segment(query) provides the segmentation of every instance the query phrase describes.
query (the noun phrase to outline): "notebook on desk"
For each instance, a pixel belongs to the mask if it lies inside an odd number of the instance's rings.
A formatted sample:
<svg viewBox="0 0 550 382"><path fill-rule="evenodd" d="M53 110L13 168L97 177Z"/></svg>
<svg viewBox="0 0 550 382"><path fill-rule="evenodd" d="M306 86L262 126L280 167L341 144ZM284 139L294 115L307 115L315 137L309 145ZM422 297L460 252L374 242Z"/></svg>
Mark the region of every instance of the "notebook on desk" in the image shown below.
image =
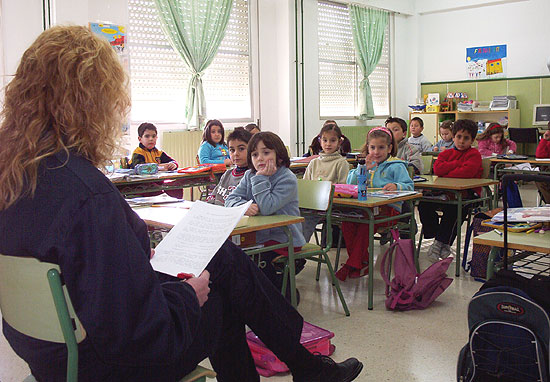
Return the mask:
<svg viewBox="0 0 550 382"><path fill-rule="evenodd" d="M519 160L528 159L528 156L524 155L514 154L506 154L502 155L497 155L497 159L504 159L515 160Z"/></svg>

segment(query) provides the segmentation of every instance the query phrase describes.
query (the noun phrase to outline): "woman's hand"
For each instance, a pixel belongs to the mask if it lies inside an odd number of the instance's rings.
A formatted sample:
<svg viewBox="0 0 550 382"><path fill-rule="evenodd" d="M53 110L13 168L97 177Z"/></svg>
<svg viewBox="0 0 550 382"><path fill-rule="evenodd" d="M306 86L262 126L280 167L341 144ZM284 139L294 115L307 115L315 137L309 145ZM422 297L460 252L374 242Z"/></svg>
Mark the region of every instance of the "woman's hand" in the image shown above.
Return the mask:
<svg viewBox="0 0 550 382"><path fill-rule="evenodd" d="M210 291L209 284L209 279L210 275L208 271L204 270L199 277L193 277L184 281L187 283L193 288L195 292L200 306L202 307L208 299L208 295Z"/></svg>
<svg viewBox="0 0 550 382"><path fill-rule="evenodd" d="M150 255L150 259L151 259L153 258L155 254L155 250L152 248L151 247Z"/></svg>
<svg viewBox="0 0 550 382"><path fill-rule="evenodd" d="M257 204L256 203L252 203L248 209L245 213L245 215L250 216L254 216L258 214L259 212L259 208Z"/></svg>
<svg viewBox="0 0 550 382"><path fill-rule="evenodd" d="M383 188L383 190L390 191L396 191L397 189L397 185L394 183L390 183L386 184Z"/></svg>
<svg viewBox="0 0 550 382"><path fill-rule="evenodd" d="M269 176L270 176L276 173L277 169L273 160L269 160L265 163L267 164L260 170L258 170L256 174L260 175Z"/></svg>

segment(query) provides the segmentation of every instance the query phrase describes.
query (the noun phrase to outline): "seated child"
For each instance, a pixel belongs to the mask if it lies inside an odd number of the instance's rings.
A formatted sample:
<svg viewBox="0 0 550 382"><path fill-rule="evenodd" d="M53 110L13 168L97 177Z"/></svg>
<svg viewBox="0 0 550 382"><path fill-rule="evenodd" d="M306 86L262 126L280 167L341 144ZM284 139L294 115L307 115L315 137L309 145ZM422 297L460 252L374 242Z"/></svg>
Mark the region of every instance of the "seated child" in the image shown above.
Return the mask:
<svg viewBox="0 0 550 382"><path fill-rule="evenodd" d="M134 168L136 164L153 163L157 163L159 166L159 170L164 171L177 169L178 165L176 161L162 151L156 148L157 136L157 129L155 125L151 123L143 122L138 128L138 134L139 146L134 151L130 163L131 168Z"/></svg>
<svg viewBox="0 0 550 382"><path fill-rule="evenodd" d="M430 151L433 145L422 133L424 128L422 119L418 117L411 118L409 129L410 128L411 135L408 139L408 143L413 146L417 147L421 153L428 151Z"/></svg>
<svg viewBox="0 0 550 382"><path fill-rule="evenodd" d="M376 127L369 131L363 151L367 154L366 159L366 168L372 173L368 178L368 187L382 188L386 190L413 190L414 186L406 167L407 163L394 157L396 153L396 144L391 130L385 127ZM342 222L342 230L349 258L337 272L336 277L344 282L347 278L358 278L368 273L369 259L368 249L369 245L369 225L351 222ZM380 207L380 216L395 216L401 212L402 202L398 202ZM348 173L347 184L357 184L357 169L353 169ZM394 220L383 223L375 224L374 229L394 225Z"/></svg>
<svg viewBox="0 0 550 382"><path fill-rule="evenodd" d="M202 143L198 151L198 156L200 164L207 163L222 163L227 166L231 166L231 161L229 158L228 148L225 143L224 138L224 129L222 123L217 120L209 120L207 123L203 133Z"/></svg>
<svg viewBox="0 0 550 382"><path fill-rule="evenodd" d="M244 128L240 127L230 133L227 140L229 148L230 158L235 167L226 171L222 176L219 182L207 198L207 202L210 203L223 206L227 197L237 186L248 168L247 157L247 146L252 134Z"/></svg>
<svg viewBox="0 0 550 382"><path fill-rule="evenodd" d="M278 214L300 216L297 179L293 172L289 169L290 163L290 158L283 142L277 135L271 132L261 132L252 136L249 142L247 150L247 162L250 168L246 172L238 185L228 196L225 201L225 206L229 207L243 204L250 200L255 201L245 214L249 216ZM261 254L260 268L277 288L282 289L282 271L275 268L272 260L281 255L288 255L287 249L280 249ZM256 235L256 241L267 246L288 241L287 236L281 227L259 231ZM300 223L289 226L296 252L306 243L302 234L302 225ZM296 268L296 274L303 269L305 261L297 261Z"/></svg>
<svg viewBox="0 0 550 382"><path fill-rule="evenodd" d="M342 135L342 142L340 146L340 150L339 151L342 156L346 157L346 155L352 151L351 143L349 139L344 135Z"/></svg>
<svg viewBox="0 0 550 382"><path fill-rule="evenodd" d="M504 129L499 123L491 123L483 133L479 135L477 139L478 143L478 149L481 155L484 157L495 155L508 154L512 154L516 152L516 143L508 139L504 139Z"/></svg>
<svg viewBox="0 0 550 382"><path fill-rule="evenodd" d="M439 154L434 164L434 174L440 177L459 178L481 178L482 170L482 162L480 152L471 146L477 134L477 125L473 120L464 119L455 122L452 129L454 143L455 147L444 151ZM429 202L420 202L418 208L425 239L436 238L428 252L428 259L432 262L437 262L441 258L447 258L450 254L450 248L457 234L457 209L455 205L444 204ZM462 221L464 221L469 208L462 208ZM444 211L440 221L437 213L438 209ZM472 191L481 195L481 188ZM471 193L464 198L472 197Z"/></svg>
<svg viewBox="0 0 550 382"><path fill-rule="evenodd" d="M245 130L249 132L253 135L260 132L261 130L257 124L253 123L248 123L244 128Z"/></svg>
<svg viewBox="0 0 550 382"><path fill-rule="evenodd" d="M538 158L550 158L550 121L548 125L549 130L545 131L545 132L537 147L535 156ZM550 204L550 183L546 182L536 182L537 188L541 194L542 198L546 204ZM550 166L541 166L540 171L550 171Z"/></svg>
<svg viewBox="0 0 550 382"><path fill-rule="evenodd" d="M423 171L423 164L421 156L421 153L418 148L409 144L407 139L405 139L407 128L406 122L403 119L395 117L389 117L385 122L385 126L392 131L395 140L397 145L397 150L396 157L404 160L413 165L415 170L415 174L421 174Z"/></svg>
<svg viewBox="0 0 550 382"><path fill-rule="evenodd" d="M442 151L449 148L453 148L454 146L453 138L452 133L452 129L453 121L447 120L442 122L439 128L439 132L441 139L433 146L432 151Z"/></svg>
<svg viewBox="0 0 550 382"><path fill-rule="evenodd" d="M326 180L335 183L345 183L350 169L350 166L345 157L340 154L340 147L343 141L343 136L339 127L333 123L325 123L322 128L318 136L322 150L319 154L319 157L312 160L308 165L304 174L303 179L310 180ZM303 234L306 242L308 242L316 226L321 219L315 216L307 216L306 220L303 224Z"/></svg>

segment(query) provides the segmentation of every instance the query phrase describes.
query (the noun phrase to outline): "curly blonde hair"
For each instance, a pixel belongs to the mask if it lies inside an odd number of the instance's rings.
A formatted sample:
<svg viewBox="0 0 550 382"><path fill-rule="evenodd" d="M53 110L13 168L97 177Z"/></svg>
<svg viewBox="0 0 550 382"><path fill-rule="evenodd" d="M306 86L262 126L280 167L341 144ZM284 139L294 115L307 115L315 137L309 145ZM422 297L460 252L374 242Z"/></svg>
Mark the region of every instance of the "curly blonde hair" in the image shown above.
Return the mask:
<svg viewBox="0 0 550 382"><path fill-rule="evenodd" d="M60 151L74 151L86 158L95 166L101 166L111 159L117 149L122 125L130 107L130 99L128 93L128 78L115 52L106 40L93 34L89 29L81 26L57 26L43 32L25 52L14 77L6 88L0 128L0 161L2 168L0 175L0 210L6 209L22 196L27 195L33 196L37 186L37 170L42 159Z"/></svg>

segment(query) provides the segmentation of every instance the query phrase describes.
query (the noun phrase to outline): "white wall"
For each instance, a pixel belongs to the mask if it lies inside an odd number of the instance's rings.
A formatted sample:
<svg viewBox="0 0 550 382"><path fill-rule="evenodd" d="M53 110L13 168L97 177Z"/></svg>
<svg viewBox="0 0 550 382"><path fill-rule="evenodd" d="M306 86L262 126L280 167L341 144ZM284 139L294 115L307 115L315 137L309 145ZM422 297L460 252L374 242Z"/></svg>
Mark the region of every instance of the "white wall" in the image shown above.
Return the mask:
<svg viewBox="0 0 550 382"><path fill-rule="evenodd" d="M507 44L507 77L517 77L543 75L549 75L546 63L550 55L550 23L548 19L550 12L550 0L534 0L509 2L495 1L474 1L460 2L460 6L470 6L466 9L446 10L456 6L457 2L426 0L417 0L417 11L423 13L419 16L418 47L419 82L465 80L467 76L465 68L466 48L478 46Z"/></svg>

